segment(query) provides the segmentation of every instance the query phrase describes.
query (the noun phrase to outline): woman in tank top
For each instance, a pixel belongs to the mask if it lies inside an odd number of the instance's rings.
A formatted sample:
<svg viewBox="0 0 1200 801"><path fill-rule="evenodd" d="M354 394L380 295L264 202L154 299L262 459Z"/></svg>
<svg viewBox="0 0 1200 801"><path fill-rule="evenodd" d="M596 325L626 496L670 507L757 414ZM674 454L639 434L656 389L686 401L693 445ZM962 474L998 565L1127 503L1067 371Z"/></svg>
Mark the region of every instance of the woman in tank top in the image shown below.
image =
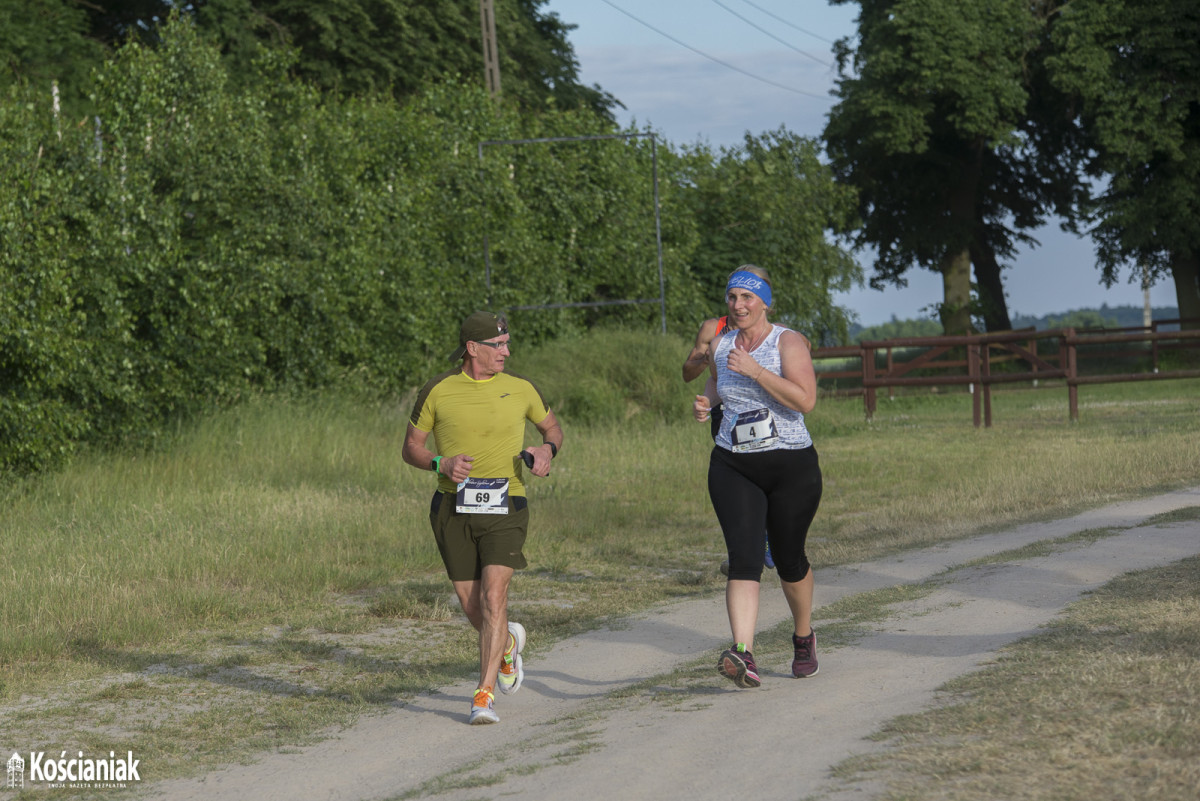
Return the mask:
<svg viewBox="0 0 1200 801"><path fill-rule="evenodd" d="M773 291L765 270L747 264L732 273L725 290L730 330L713 340L711 351L716 378L710 376L703 395L696 396L693 412L697 421L707 421L714 406L723 405L724 413L710 458L708 489L730 555L726 599L734 645L722 652L717 670L740 687L758 687L761 681L752 653L758 613L760 580L764 564L764 530L794 622L792 676L802 678L816 674L815 636L811 624L814 577L805 549L807 533L820 501L822 485L819 461L803 417L816 406L816 378L806 339L796 332L769 322Z"/></svg>

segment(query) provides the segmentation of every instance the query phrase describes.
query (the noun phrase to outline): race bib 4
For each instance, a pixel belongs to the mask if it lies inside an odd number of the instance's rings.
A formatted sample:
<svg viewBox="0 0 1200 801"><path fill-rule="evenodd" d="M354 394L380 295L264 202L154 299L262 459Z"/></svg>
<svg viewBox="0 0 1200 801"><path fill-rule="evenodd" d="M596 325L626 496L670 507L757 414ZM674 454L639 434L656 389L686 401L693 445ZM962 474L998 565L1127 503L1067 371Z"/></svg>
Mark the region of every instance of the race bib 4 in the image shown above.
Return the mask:
<svg viewBox="0 0 1200 801"><path fill-rule="evenodd" d="M741 452L762 449L770 446L780 440L773 416L768 408L761 408L738 414L731 428L732 451Z"/></svg>

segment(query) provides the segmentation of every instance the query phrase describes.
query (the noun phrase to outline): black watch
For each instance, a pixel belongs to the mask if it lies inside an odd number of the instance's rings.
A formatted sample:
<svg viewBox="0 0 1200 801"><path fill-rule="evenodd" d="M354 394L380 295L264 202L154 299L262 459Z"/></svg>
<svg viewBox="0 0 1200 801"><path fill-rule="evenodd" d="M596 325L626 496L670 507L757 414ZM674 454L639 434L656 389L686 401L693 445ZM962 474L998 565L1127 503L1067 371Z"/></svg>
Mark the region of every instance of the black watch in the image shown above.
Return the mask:
<svg viewBox="0 0 1200 801"><path fill-rule="evenodd" d="M551 449L552 453L552 459L556 457L558 452L557 446L552 442L547 442Z"/></svg>

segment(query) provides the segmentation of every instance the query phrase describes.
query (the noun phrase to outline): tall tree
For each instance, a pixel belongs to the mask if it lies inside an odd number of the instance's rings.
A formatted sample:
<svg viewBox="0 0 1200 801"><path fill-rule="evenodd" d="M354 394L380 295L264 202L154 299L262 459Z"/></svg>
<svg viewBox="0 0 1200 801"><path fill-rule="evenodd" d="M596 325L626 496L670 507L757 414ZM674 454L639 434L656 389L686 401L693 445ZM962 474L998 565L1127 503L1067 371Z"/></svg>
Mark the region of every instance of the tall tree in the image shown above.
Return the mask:
<svg viewBox="0 0 1200 801"><path fill-rule="evenodd" d="M154 29L157 24L165 21L172 10L179 6L169 0L103 0L103 2L79 2L88 14L90 35L109 48L114 48L131 38L155 39Z"/></svg>
<svg viewBox="0 0 1200 801"><path fill-rule="evenodd" d="M871 286L905 285L904 273L914 264L939 272L944 280L940 316L946 333L970 332L972 312L982 316L989 331L1011 328L1003 291L1001 259L1013 256L1017 242L1036 243L1026 231L1042 223L1048 211L1059 208L1072 193L1073 173L1060 159L1037 153L1038 126L1032 123L1034 87L1039 86L1032 56L1044 40L1045 4L1020 0L856 0L860 6L857 49L846 39L838 43L838 103L832 111L824 135L838 177L859 189L859 211L865 223L854 239L858 246L873 246L877 253ZM978 301L972 299L971 264L975 266Z"/></svg>
<svg viewBox="0 0 1200 801"><path fill-rule="evenodd" d="M91 69L101 64L105 50L100 42L89 36L88 16L82 4L68 0L0 0L0 87L19 81L27 82L48 97L53 83L58 85L66 113L71 114L78 111L85 97L85 85Z"/></svg>
<svg viewBox="0 0 1200 801"><path fill-rule="evenodd" d="M211 0L193 2L197 23L219 41L238 72L247 70L256 43L297 48L296 73L325 90L351 94L382 92L407 97L434 83L462 78L483 85L482 33L479 0ZM587 87L578 82L578 62L567 36L572 27L552 12L541 11L547 0L495 0L497 45L503 94L525 109L542 110L550 103L560 108L585 107L609 117L617 100L596 86Z"/></svg>
<svg viewBox="0 0 1200 801"><path fill-rule="evenodd" d="M158 26L174 12L189 15L206 35L219 44L233 80L252 80L260 47L293 49L296 54L293 73L323 90L343 94L386 94L410 97L436 83L461 81L483 86L482 35L479 0L197 0L183 5L169 0L107 0L95 3L78 0L0 0L0 86L5 75L33 80L57 79L66 94L83 99L88 73L107 54L129 39L153 46L159 42ZM574 28L553 12L542 11L548 0L495 0L502 95L524 110L587 108L613 122L613 110L621 103L598 86L579 82L579 64L567 35Z"/></svg>
<svg viewBox="0 0 1200 801"><path fill-rule="evenodd" d="M769 270L774 286L774 306L781 319L807 333L817 344L845 340L848 325L843 310L832 303L832 294L850 289L862 272L849 253L830 242L826 232L842 234L856 224L853 190L834 182L831 169L820 161L820 143L781 128L758 136L747 135L739 148L723 148L715 159L702 147L693 154L698 164L688 177L692 190L686 194L702 238L692 260L697 277L716 304L722 297L729 272L747 261Z"/></svg>
<svg viewBox="0 0 1200 801"><path fill-rule="evenodd" d="M1065 5L1055 32L1056 56L1049 62L1055 82L1082 100L1082 119L1096 153L1087 170L1103 189L1081 205L1081 217L1090 224L1105 285L1116 283L1124 266L1130 268L1130 279L1154 281L1173 278L1181 317L1200 318L1200 48L1200 7L1192 0L1073 0Z"/></svg>

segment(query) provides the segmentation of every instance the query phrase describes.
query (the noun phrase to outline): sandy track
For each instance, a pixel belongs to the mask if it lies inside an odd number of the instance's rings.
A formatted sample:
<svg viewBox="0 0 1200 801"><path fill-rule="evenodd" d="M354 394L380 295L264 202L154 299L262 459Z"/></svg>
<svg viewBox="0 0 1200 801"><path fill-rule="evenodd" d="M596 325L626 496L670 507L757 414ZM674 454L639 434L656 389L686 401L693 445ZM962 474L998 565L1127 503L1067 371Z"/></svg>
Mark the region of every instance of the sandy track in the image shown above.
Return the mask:
<svg viewBox="0 0 1200 801"><path fill-rule="evenodd" d="M847 786L830 777L830 768L845 758L881 747L864 739L892 717L928 707L937 687L991 659L999 648L1031 634L1085 592L1129 571L1167 564L1200 552L1200 525L1196 521L1165 526L1141 526L1150 516L1200 504L1200 487L1106 507L1063 520L1027 526L906 554L892 559L817 572L817 607L853 594L925 580L975 559L1093 528L1119 529L1121 534L1071 546L1053 555L958 569L941 577L937 590L898 610L881 629L851 646L822 652L818 627L819 676L792 680L787 659L759 664L763 687L739 691L706 665L696 674L711 677L651 700L638 692L614 701L610 692L706 659L712 663L729 638L722 597L672 604L540 651L527 661L525 684L517 695L497 697L498 725L471 727L465 724L473 683L463 683L398 705L310 747L263 755L252 765L228 767L197 779L162 782L142 788L150 798L214 801L218 799L370 801L408 796L462 801L499 798L606 800L613 798L724 799L730 796L782 799L821 795L840 800L871 798L873 788ZM764 581L759 629L763 632L788 616L776 579Z"/></svg>

